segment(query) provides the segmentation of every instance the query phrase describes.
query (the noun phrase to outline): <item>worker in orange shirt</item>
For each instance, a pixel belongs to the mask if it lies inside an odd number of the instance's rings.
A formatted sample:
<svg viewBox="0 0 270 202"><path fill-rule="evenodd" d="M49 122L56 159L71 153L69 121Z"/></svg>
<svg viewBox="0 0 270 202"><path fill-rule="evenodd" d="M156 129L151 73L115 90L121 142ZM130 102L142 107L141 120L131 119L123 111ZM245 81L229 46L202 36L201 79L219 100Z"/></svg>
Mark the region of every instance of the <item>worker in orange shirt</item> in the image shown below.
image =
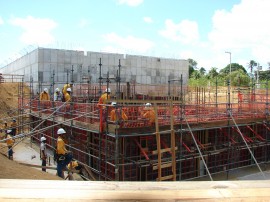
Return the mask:
<svg viewBox="0 0 270 202"><path fill-rule="evenodd" d="M71 100L71 90L72 92L71 88L67 88L65 95L64 93L65 102L70 102Z"/></svg>
<svg viewBox="0 0 270 202"><path fill-rule="evenodd" d="M148 120L147 123L147 125L153 125L155 122L155 112L153 108L152 107L151 103L146 103L145 107L144 108L142 113L142 117Z"/></svg>
<svg viewBox="0 0 270 202"><path fill-rule="evenodd" d="M12 130L7 130L6 133L5 139L7 139L6 142L8 149L8 158L11 160L13 160L13 151L12 147L14 143L14 139L13 141L11 134Z"/></svg>
<svg viewBox="0 0 270 202"><path fill-rule="evenodd" d="M62 90L62 94L65 95L67 91L68 88L72 89L73 85L74 84L65 84Z"/></svg>
<svg viewBox="0 0 270 202"><path fill-rule="evenodd" d="M103 93L99 99L98 104L98 106L100 110L100 132L103 132L104 127L105 129L106 120L106 116L107 110L105 105L107 100L110 100L111 89L109 88L107 89L106 89L104 93Z"/></svg>
<svg viewBox="0 0 270 202"><path fill-rule="evenodd" d="M111 105L114 107L110 113L110 121L115 122L117 125L118 123L121 128L123 125L123 121L126 121L128 118L124 111L119 107L117 107L117 103L116 102L112 102Z"/></svg>
<svg viewBox="0 0 270 202"><path fill-rule="evenodd" d="M44 91L40 93L40 99L42 108L48 108L50 104L50 101L49 103L50 99L50 96L48 92L48 89L46 88L44 88Z"/></svg>
<svg viewBox="0 0 270 202"><path fill-rule="evenodd" d="M48 93L48 89L46 88L44 88L44 91L40 93L40 101L49 101L50 99L50 95Z"/></svg>

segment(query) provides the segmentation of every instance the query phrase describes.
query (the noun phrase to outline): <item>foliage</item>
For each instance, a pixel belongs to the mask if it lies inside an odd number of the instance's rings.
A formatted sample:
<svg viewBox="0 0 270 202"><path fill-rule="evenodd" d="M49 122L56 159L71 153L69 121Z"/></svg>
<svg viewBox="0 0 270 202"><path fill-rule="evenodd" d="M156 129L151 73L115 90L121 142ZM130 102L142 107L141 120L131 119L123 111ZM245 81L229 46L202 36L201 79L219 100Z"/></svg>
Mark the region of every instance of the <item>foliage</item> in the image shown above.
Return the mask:
<svg viewBox="0 0 270 202"><path fill-rule="evenodd" d="M217 85L220 86L226 86L228 83L228 81L231 81L231 85L234 86L245 86L250 85L251 81L251 79L248 74L246 70L243 66L236 63L229 64L218 72L216 67L212 67L207 74L206 71L204 67L201 67L198 71L197 68L197 63L196 61L192 59L188 59L189 61L190 66L189 66L191 71L190 72L188 85L191 86L198 86L202 87L213 86ZM252 66L256 65L255 61L251 61L251 66Z"/></svg>
<svg viewBox="0 0 270 202"><path fill-rule="evenodd" d="M192 74L195 70L196 68L197 70L197 62L196 61L192 59L188 59L189 65L189 76L190 78Z"/></svg>
<svg viewBox="0 0 270 202"><path fill-rule="evenodd" d="M240 69L244 71L243 72L247 74L247 72L245 68L243 66L238 64L239 63L231 63L231 72L235 71ZM230 72L230 64L228 64L225 68L221 69L220 71L221 75L222 73L229 74Z"/></svg>

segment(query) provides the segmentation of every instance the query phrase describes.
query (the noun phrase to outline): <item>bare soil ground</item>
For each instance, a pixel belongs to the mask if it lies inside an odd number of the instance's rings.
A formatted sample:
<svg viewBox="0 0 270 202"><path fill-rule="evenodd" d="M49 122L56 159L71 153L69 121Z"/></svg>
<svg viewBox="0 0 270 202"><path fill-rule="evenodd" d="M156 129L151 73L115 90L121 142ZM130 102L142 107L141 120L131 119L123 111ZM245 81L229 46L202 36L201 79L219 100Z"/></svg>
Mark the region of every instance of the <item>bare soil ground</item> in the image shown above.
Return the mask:
<svg viewBox="0 0 270 202"><path fill-rule="evenodd" d="M55 175L45 172L41 172L43 171L34 168L22 165L15 161L9 160L6 155L7 151L7 149L6 144L0 143L0 149L1 147L0 154L0 179L24 179L43 180L61 180L63 179ZM16 154L16 148L13 150L15 150L14 157Z"/></svg>
<svg viewBox="0 0 270 202"><path fill-rule="evenodd" d="M55 175L47 172L42 172L41 169L37 169L19 164L19 163L15 161L26 161L20 156L16 152L16 151L20 152L23 151L25 145L22 144L14 147L14 161L9 160L6 155L7 151L6 143L0 143L0 179L25 179L48 180L59 180L63 179ZM18 83L1 83L0 86L0 128L3 128L3 124L6 120L9 125L13 117L16 117L17 113L18 105ZM0 141L4 137L4 133L0 133ZM24 93L29 93L29 89L24 88ZM31 158L30 156L26 158ZM17 148L20 147L20 151L19 148Z"/></svg>

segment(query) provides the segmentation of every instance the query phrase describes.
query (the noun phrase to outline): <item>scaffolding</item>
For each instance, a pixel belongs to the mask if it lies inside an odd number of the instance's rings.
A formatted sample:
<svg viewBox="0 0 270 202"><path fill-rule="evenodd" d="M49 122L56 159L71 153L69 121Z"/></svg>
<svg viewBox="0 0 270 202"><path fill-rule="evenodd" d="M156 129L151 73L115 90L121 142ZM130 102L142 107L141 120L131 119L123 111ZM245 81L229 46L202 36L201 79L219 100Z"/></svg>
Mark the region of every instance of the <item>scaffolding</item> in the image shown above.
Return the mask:
<svg viewBox="0 0 270 202"><path fill-rule="evenodd" d="M121 65L119 60L119 67L116 77L110 78L107 72L107 78L99 77L99 83L91 83L90 77L83 77L73 88L72 102L51 101L41 101L34 95L33 84L29 84L31 95L27 96L20 90L18 109L21 120L19 128L22 132L29 131L33 142L39 143L40 136L44 136L48 139L47 143L53 150L56 142L56 132L61 126L67 131L68 137L67 141L68 148L73 154L74 158L85 166L87 178L95 180L135 181L190 180L207 176L212 180L212 176L219 173L226 173L228 178L229 172L235 169L256 165L261 172L260 166L269 162L270 137L269 110L269 96L267 84L265 89L256 89L252 87L228 87L218 88L217 85L210 88L189 88L183 85L182 80L170 80L169 85L141 85L134 83L122 83L120 77ZM104 124L100 118L100 109L97 104L100 94L107 88L111 88L112 92L111 99L104 106L103 110L106 110L105 130L100 131L100 125ZM127 115L128 119L114 122L110 120L110 113L112 109L111 102L117 102L117 108L121 110ZM145 103L151 103L155 114L154 123L143 117L142 113L145 109ZM40 88L50 85L50 89L54 90L55 82L53 72L51 85L39 83ZM64 83L57 83L58 87ZM100 72L102 67L100 60Z"/></svg>

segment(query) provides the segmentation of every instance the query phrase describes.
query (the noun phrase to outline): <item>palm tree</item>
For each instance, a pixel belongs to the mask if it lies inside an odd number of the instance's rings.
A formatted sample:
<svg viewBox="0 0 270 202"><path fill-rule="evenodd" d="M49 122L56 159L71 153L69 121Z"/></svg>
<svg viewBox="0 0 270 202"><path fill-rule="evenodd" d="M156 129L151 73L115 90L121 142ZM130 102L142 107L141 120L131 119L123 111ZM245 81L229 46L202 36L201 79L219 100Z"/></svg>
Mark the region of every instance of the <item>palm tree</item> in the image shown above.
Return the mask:
<svg viewBox="0 0 270 202"><path fill-rule="evenodd" d="M214 77L218 76L217 68L216 67L212 67L209 72L208 74L210 78L216 78Z"/></svg>
<svg viewBox="0 0 270 202"><path fill-rule="evenodd" d="M257 64L254 60L250 60L249 65L248 63L250 70L251 68L251 73L253 73L253 68L258 65Z"/></svg>

